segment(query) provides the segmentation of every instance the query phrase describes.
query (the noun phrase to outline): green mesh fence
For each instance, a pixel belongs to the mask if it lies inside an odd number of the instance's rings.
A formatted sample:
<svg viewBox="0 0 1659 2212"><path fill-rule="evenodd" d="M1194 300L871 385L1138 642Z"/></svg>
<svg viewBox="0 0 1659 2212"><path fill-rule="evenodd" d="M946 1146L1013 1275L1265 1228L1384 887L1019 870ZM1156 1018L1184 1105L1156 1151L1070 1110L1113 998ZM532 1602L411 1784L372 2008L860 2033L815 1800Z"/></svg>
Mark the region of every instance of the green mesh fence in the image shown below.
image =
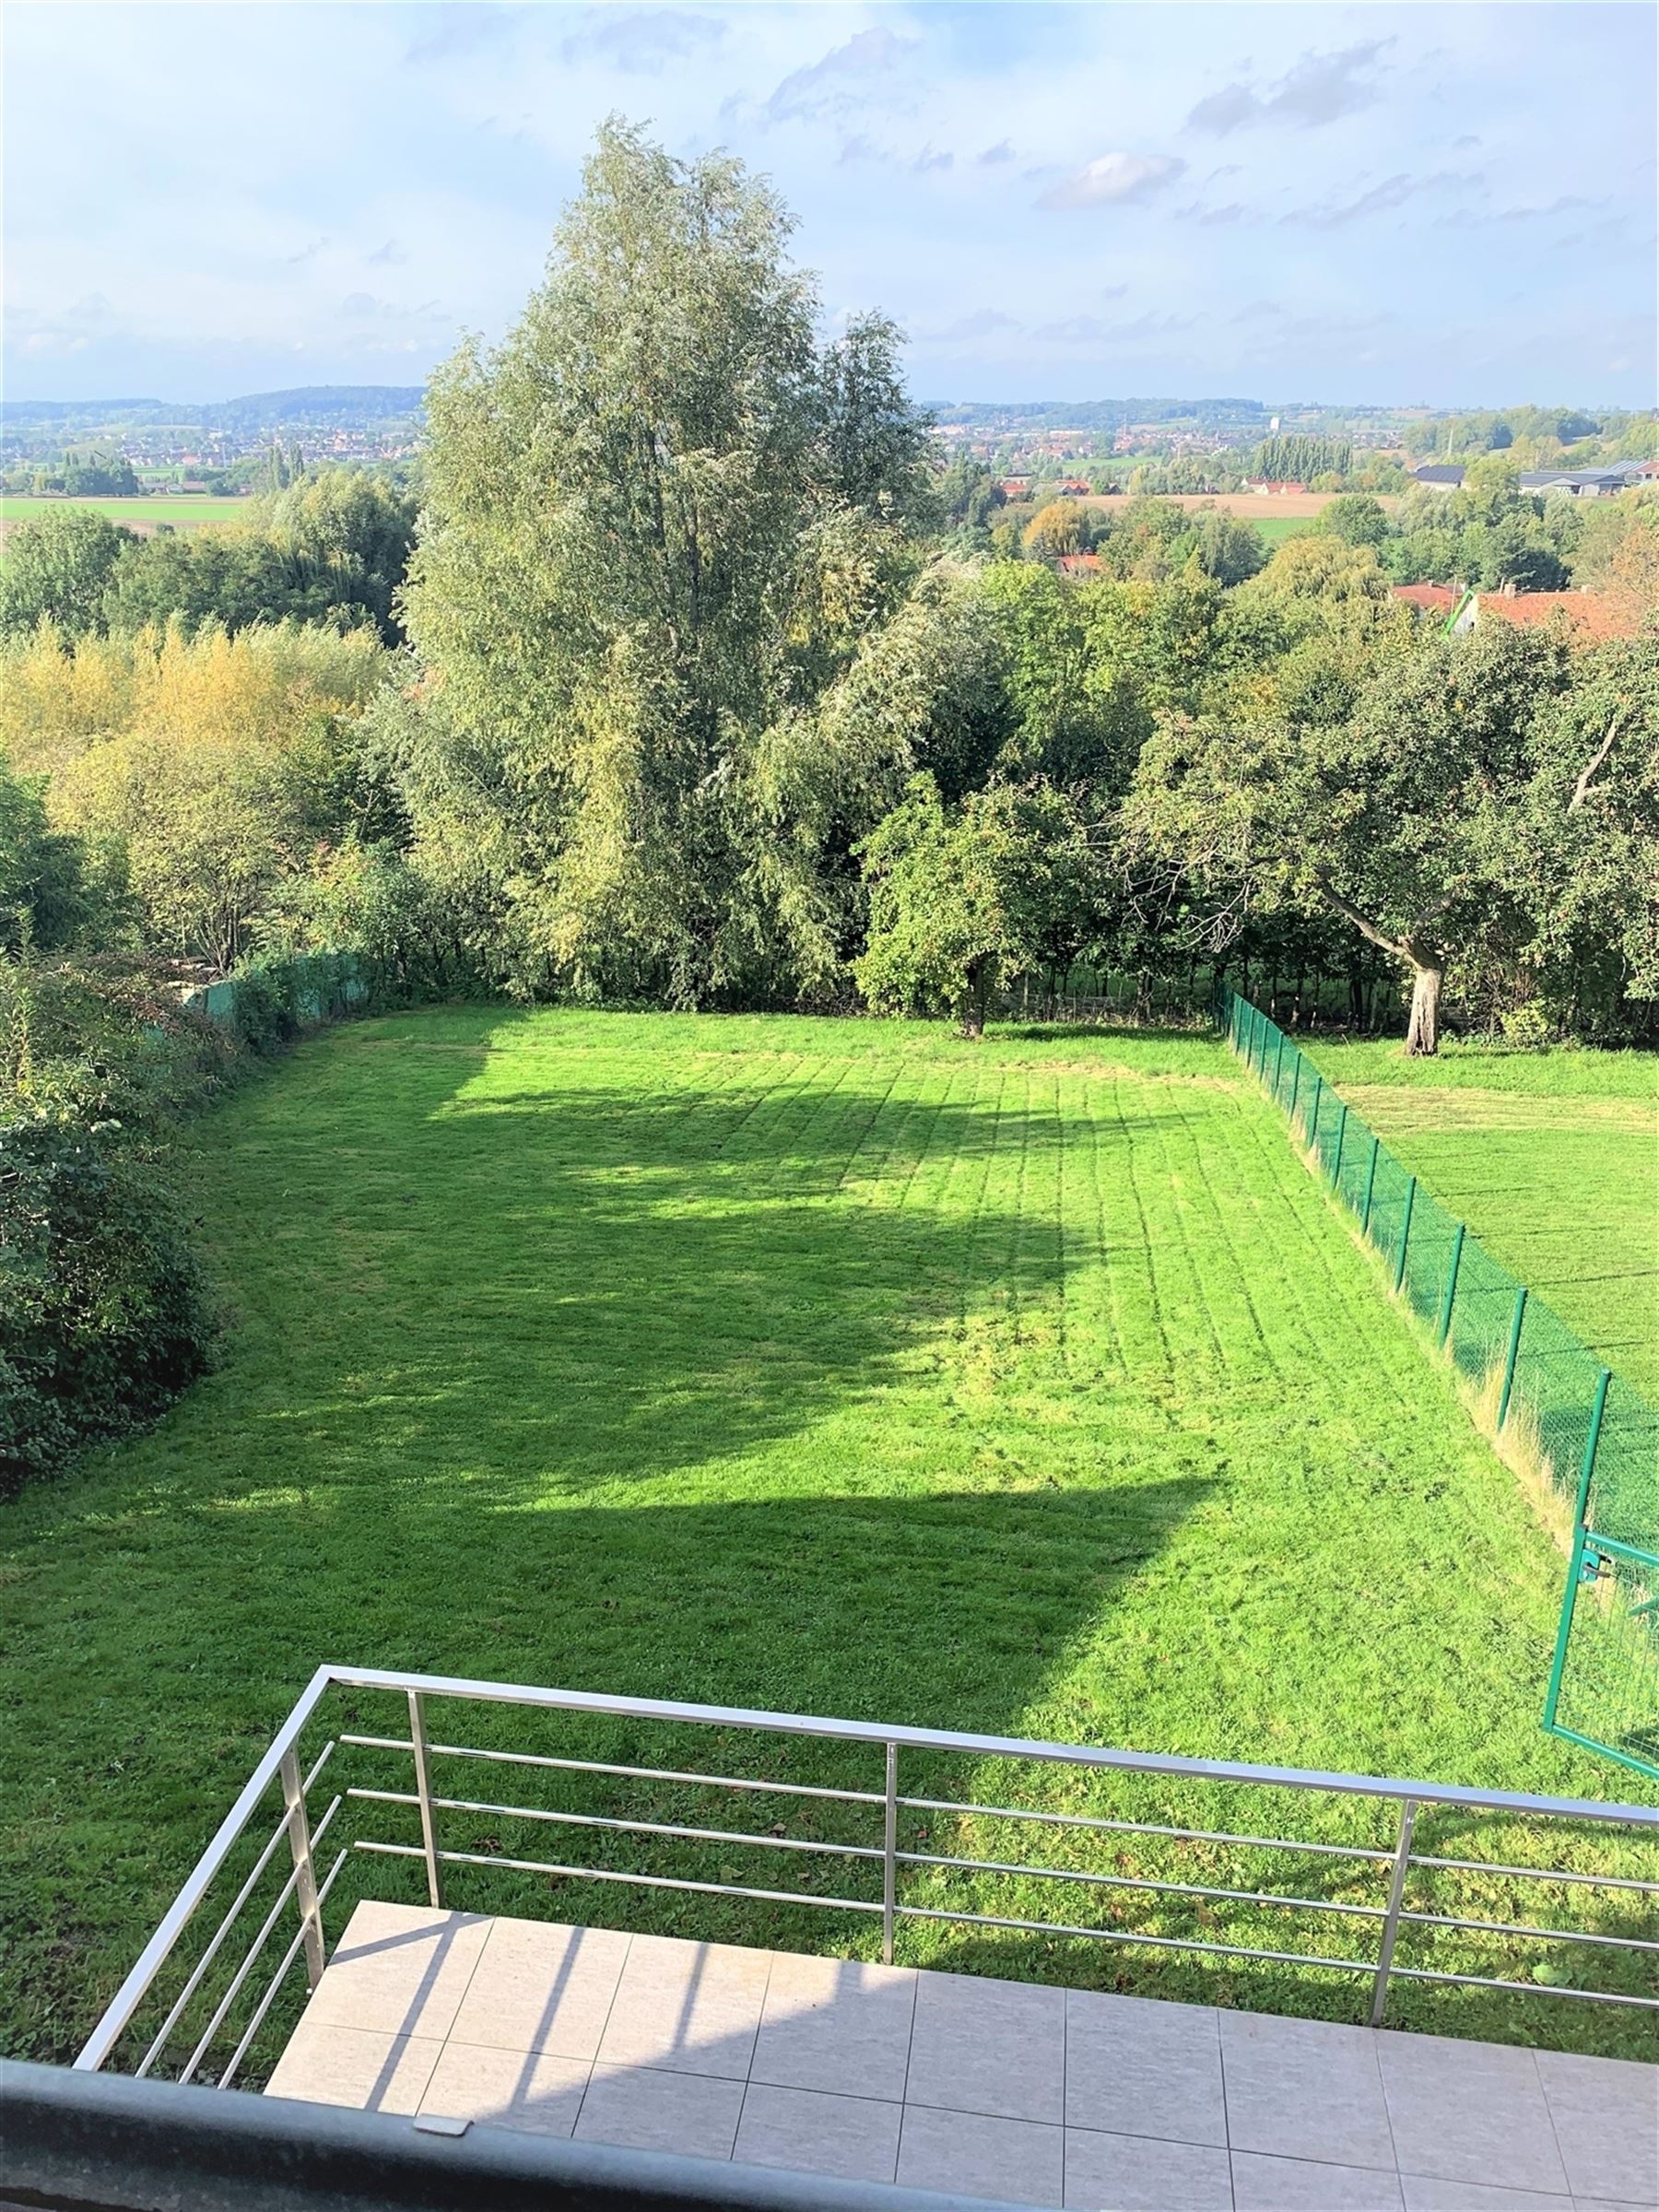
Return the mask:
<svg viewBox="0 0 1659 2212"><path fill-rule="evenodd" d="M1469 1385L1483 1420L1558 1493L1572 1522L1574 1547L1544 1712L1544 1726L1651 1776L1659 1777L1659 1412L1598 1360L1544 1301L1534 1295L1409 1173L1276 1024L1239 994L1226 991L1218 1008L1230 1041L1286 1115L1312 1171L1355 1218L1399 1295L1411 1306Z"/></svg>

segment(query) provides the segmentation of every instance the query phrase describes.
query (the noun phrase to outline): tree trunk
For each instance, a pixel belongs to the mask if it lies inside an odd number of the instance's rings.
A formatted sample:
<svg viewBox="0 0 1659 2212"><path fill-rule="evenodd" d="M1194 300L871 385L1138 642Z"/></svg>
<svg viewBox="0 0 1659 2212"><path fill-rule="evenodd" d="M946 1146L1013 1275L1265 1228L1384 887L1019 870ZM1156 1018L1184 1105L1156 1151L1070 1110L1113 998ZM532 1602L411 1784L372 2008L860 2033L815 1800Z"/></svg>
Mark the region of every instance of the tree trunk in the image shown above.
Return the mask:
<svg viewBox="0 0 1659 2212"><path fill-rule="evenodd" d="M1438 966L1418 965L1414 968L1412 994L1405 1050L1406 1056L1430 1056L1438 1052L1439 1004L1443 971Z"/></svg>
<svg viewBox="0 0 1659 2212"><path fill-rule="evenodd" d="M965 1039L980 1039L983 1031L989 980L988 963L983 961L970 962L965 980L966 987L961 1008L960 1033Z"/></svg>

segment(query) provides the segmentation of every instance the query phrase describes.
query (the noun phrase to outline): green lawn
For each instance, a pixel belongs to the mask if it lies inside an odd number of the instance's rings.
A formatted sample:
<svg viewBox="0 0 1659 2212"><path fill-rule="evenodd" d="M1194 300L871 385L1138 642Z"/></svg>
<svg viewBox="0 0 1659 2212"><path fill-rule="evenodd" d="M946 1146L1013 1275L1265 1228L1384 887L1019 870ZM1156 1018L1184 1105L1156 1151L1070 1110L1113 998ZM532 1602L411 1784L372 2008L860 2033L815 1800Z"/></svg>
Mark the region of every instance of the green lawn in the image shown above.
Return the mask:
<svg viewBox="0 0 1659 2212"><path fill-rule="evenodd" d="M246 510L247 500L237 497L154 494L130 498L116 497L75 499L0 494L0 522L14 525L65 506L83 507L105 515L114 521L141 528L165 523L179 526L234 521Z"/></svg>
<svg viewBox="0 0 1659 2212"><path fill-rule="evenodd" d="M1289 516L1252 518L1253 526L1274 550L1288 537L1307 533L1316 527L1316 518Z"/></svg>
<svg viewBox="0 0 1659 2212"><path fill-rule="evenodd" d="M193 1193L229 1317L221 1366L160 1427L7 1508L4 1618L7 1712L0 1839L8 1897L0 2036L11 2050L63 2056L88 2027L313 1666L327 1659L1612 1798L1633 1781L1538 1729L1562 1563L1241 1065L1209 1037L1005 1030L973 1045L929 1025L464 1010L380 1018L318 1036L197 1127ZM1318 1970L1167 1963L1153 1950L986 1936L907 1921L900 1958L1360 2018L1361 1983ZM905 1789L1389 1843L1392 1821L1353 1800L1265 1805L1211 1785L1085 1784L1063 1770L936 1771L912 1761ZM869 1923L615 1888L558 1892L500 1871L455 1876L450 1900L827 1947L870 1948ZM1375 1925L1061 1889L1056 1915L1368 1956ZM1631 2018L1613 2009L1420 1989L1390 2017L1465 2030L1629 2050ZM1112 1869L1373 1900L1377 1877L1354 1863L1124 1841ZM911 1847L1084 1864L1071 1832L942 1815L905 1825ZM879 1773L830 1745L690 1747L669 1756L878 1787ZM1056 1888L986 1876L952 1892L985 1912L1056 1913ZM549 1833L493 1817L452 1816L455 1847L520 1855ZM638 1761L661 1739L619 1724L535 1737ZM793 1887L796 1870L712 1846L700 1871ZM453 1740L506 1741L514 1718L489 1708L445 1722ZM1524 1972L1541 1947L1447 1950L1431 1956ZM1428 1816L1418 1848L1467 1856L1469 1823ZM1630 1865L1590 1830L1561 1846L1567 1864ZM465 1779L521 1805L533 1782L504 1768ZM410 1836L403 1813L369 1807L350 1832ZM397 1712L369 1695L346 1701L374 1731L397 1733ZM631 1802L681 1818L694 1799L660 1785ZM1613 1914L1584 1889L1533 1910ZM1513 1918L1514 1892L1496 1885L1481 1909ZM865 1868L830 1862L831 1888L865 1880ZM906 1896L941 1898L938 1877L913 1874Z"/></svg>
<svg viewBox="0 0 1659 2212"><path fill-rule="evenodd" d="M1478 1236L1493 1256L1546 1300L1593 1350L1651 1399L1659 1403L1659 1053L1564 1051L1540 1053L1449 1045L1435 1060L1407 1062L1395 1044L1317 1045L1312 1057L1345 1098L1420 1181Z"/></svg>

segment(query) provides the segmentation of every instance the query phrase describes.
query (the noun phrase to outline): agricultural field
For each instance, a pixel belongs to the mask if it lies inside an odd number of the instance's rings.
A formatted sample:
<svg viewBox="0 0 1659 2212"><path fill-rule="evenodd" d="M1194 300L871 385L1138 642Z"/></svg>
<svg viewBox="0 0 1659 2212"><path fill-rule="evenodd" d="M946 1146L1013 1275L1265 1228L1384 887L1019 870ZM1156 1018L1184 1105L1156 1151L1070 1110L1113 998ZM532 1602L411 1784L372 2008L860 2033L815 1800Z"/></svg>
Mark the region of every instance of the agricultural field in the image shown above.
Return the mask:
<svg viewBox="0 0 1659 2212"><path fill-rule="evenodd" d="M1312 1053L1321 1070L1410 1171L1479 1238L1494 1257L1550 1304L1592 1350L1653 1401L1659 1404L1659 1053L1572 1051L1538 1053L1450 1044L1432 1061L1406 1061L1395 1044L1317 1044Z"/></svg>
<svg viewBox="0 0 1659 2212"><path fill-rule="evenodd" d="M247 506L246 500L236 496L177 495L73 499L0 494L0 544L6 531L46 512L68 506L88 508L146 535L162 523L181 529L235 521Z"/></svg>
<svg viewBox="0 0 1659 2212"><path fill-rule="evenodd" d="M1305 524L1316 519L1337 493L1313 492L1281 495L1241 492L1207 494L1160 494L1155 496L1187 508L1224 507L1239 517L1260 525L1285 523ZM1117 512L1132 503L1127 493L1094 494L1078 500L1078 504ZM1378 500L1385 511L1392 512L1400 502L1390 494Z"/></svg>
<svg viewBox="0 0 1659 2212"><path fill-rule="evenodd" d="M1539 1732L1538 1712L1560 1588L1561 1559L1240 1065L1209 1036L1007 1028L970 1044L938 1025L475 1009L380 1018L319 1035L194 1127L192 1192L227 1314L220 1365L159 1426L6 1509L3 1635L9 1692L0 1834L8 1892L0 2033L10 2051L61 2057L75 2048L315 1665L328 1660L1612 1798L1630 1779ZM904 1921L900 1959L1358 2018L1363 1984L1327 1970L1161 1962L1157 1951L991 1937ZM1622 2013L1415 1986L1399 1999L1402 2022L1606 2050L1632 2048ZM1387 1846L1386 1817L1359 1800L1245 1806L1213 1784L1124 1782L1086 1801L1224 1829L1243 1818ZM869 1950L869 1924L610 1889L591 1912L609 1923ZM1236 1865L1217 1849L1198 1877L1344 1896L1347 1862ZM980 1911L1054 1912L1052 1891L985 1875ZM1130 1925L1217 1932L1208 1908L1152 1897ZM1024 1800L1076 1808L1097 1785L1049 1768ZM530 1878L496 1871L450 1900L509 1908ZM1372 1924L1334 1920L1300 1940L1362 1958ZM1282 1941L1284 1919L1243 1906L1221 1940ZM1584 1833L1567 1864L1622 1867L1618 1847ZM838 1746L791 1750L796 1781L831 1772ZM460 1831L481 1853L520 1848L504 1822ZM583 1740L624 1760L641 1749L621 1724ZM1466 1821L1418 1830L1457 1856Z"/></svg>

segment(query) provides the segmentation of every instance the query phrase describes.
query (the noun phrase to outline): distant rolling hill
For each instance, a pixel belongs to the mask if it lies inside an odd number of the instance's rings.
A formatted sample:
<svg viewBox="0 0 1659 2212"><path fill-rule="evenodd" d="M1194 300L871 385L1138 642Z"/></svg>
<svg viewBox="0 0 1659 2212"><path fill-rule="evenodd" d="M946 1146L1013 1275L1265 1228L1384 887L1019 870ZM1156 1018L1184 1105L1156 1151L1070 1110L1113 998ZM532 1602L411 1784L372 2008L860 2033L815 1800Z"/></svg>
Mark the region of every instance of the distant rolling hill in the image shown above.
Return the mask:
<svg viewBox="0 0 1659 2212"><path fill-rule="evenodd" d="M340 428L419 416L425 394L423 386L341 386L324 385L249 395L220 402L180 402L144 397L68 401L37 400L0 402L0 429L14 435L83 435L106 427L185 424L206 430L241 431L308 423Z"/></svg>

